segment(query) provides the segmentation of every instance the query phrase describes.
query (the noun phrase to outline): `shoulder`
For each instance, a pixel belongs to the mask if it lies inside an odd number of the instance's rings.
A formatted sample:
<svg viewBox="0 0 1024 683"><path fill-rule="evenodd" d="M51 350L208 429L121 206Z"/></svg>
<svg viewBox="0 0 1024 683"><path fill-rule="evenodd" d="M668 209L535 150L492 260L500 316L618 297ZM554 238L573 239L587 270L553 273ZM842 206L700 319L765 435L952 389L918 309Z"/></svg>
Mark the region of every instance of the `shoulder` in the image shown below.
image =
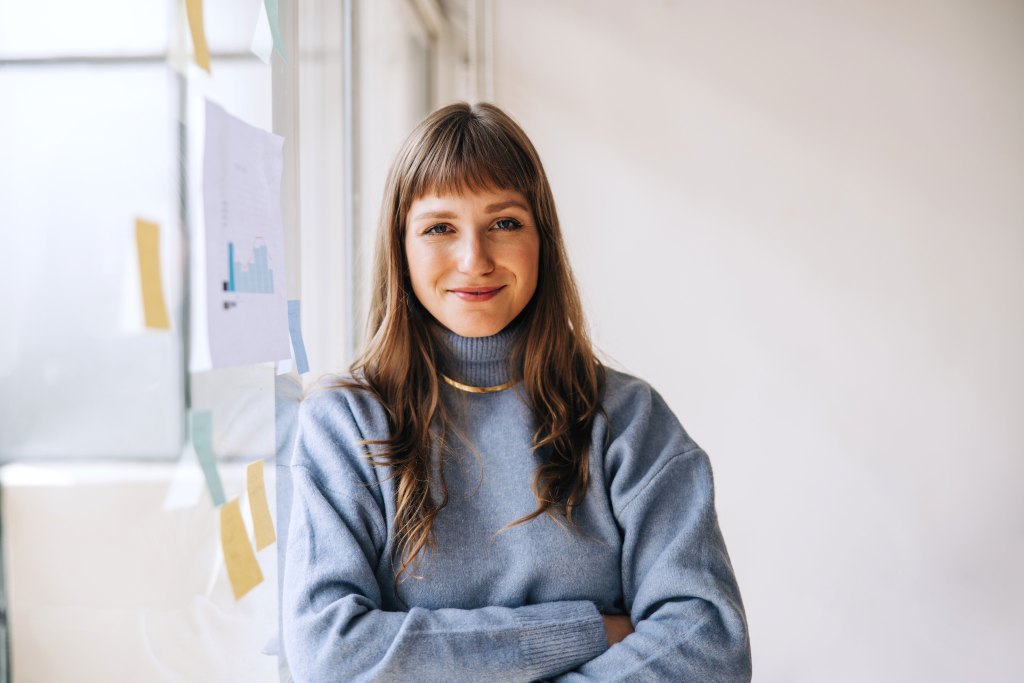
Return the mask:
<svg viewBox="0 0 1024 683"><path fill-rule="evenodd" d="M374 394L368 389L350 384L351 376L328 376L320 380L308 390L299 407L295 447L291 466L304 468L325 487L335 489L347 489L353 479L365 483L375 481L374 467L368 458L369 448L363 441L385 439L388 433L387 413Z"/></svg>
<svg viewBox="0 0 1024 683"><path fill-rule="evenodd" d="M347 428L354 429L368 438L377 438L375 434L387 428L387 412L375 394L366 385L361 385L349 375L328 375L323 377L307 390L299 409L301 427L305 423L326 427Z"/></svg>
<svg viewBox="0 0 1024 683"><path fill-rule="evenodd" d="M617 509L621 509L673 461L683 457L702 457L703 453L659 392L647 381L625 372L606 367L606 380L602 403L607 419L607 428L604 434L603 465L610 492Z"/></svg>
<svg viewBox="0 0 1024 683"><path fill-rule="evenodd" d="M605 365L606 379L605 384L604 399L606 410L617 408L628 404L637 399L646 400L652 399L657 393L651 384L643 379L623 371Z"/></svg>
<svg viewBox="0 0 1024 683"><path fill-rule="evenodd" d="M697 446L661 394L647 381L631 374L606 366L606 379L602 402L608 421L610 438L635 442L658 443L671 450L682 452Z"/></svg>

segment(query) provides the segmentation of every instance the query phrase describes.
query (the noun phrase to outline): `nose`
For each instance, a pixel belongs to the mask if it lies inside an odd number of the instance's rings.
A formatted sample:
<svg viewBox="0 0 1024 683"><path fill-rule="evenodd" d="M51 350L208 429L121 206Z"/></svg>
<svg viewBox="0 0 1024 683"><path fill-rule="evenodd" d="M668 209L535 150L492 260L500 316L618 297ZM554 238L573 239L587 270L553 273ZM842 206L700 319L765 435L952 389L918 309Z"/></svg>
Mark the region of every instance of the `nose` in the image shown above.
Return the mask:
<svg viewBox="0 0 1024 683"><path fill-rule="evenodd" d="M470 276L480 276L491 272L494 267L494 263L485 240L476 234L469 234L464 238L459 256L459 271Z"/></svg>

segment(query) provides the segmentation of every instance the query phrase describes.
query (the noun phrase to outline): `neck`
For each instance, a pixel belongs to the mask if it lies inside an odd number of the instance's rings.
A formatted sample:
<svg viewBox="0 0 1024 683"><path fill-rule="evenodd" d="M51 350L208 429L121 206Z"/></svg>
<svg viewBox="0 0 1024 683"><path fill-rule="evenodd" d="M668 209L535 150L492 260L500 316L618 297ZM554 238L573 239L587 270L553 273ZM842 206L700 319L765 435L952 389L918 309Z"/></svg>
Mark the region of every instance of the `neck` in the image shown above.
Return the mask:
<svg viewBox="0 0 1024 683"><path fill-rule="evenodd" d="M442 372L457 382L476 387L491 387L500 385L519 377L521 368L511 368L513 348L523 326L518 320L511 323L498 333L487 337L464 337L438 325L439 332L438 336L446 356L442 364Z"/></svg>

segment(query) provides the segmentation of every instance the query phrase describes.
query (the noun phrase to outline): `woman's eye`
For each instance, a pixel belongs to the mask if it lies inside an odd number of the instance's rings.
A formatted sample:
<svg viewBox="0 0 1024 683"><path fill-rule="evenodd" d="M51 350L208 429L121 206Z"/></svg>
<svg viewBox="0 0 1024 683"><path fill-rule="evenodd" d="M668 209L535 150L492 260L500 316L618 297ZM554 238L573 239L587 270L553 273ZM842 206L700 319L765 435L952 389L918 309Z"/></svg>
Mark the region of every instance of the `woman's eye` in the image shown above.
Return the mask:
<svg viewBox="0 0 1024 683"><path fill-rule="evenodd" d="M501 230L515 230L522 226L520 222L514 219L508 218L500 219L494 223L496 227Z"/></svg>
<svg viewBox="0 0 1024 683"><path fill-rule="evenodd" d="M442 224L437 224L427 229L423 234L443 234L448 231L447 225Z"/></svg>

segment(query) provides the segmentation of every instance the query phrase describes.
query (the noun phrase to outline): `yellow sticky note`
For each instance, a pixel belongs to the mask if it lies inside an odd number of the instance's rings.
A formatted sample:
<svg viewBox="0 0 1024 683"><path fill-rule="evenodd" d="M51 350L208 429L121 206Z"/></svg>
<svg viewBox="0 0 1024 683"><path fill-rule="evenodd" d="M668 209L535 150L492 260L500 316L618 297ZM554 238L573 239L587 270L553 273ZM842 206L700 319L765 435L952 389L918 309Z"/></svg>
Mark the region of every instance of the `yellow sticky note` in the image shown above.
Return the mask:
<svg viewBox="0 0 1024 683"><path fill-rule="evenodd" d="M266 493L264 477L264 463L262 459L251 463L247 467L247 488L257 550L261 550L272 544L276 539Z"/></svg>
<svg viewBox="0 0 1024 683"><path fill-rule="evenodd" d="M225 564L235 597L239 599L263 581L263 576L246 532L241 514L239 498L237 497L220 506L221 540Z"/></svg>
<svg viewBox="0 0 1024 683"><path fill-rule="evenodd" d="M159 254L159 224L136 218L136 239L140 272L145 322L146 328L169 329L170 325L163 295Z"/></svg>
<svg viewBox="0 0 1024 683"><path fill-rule="evenodd" d="M187 14L194 51L196 63L209 73L210 69L210 56L205 34L202 0L185 0Z"/></svg>

